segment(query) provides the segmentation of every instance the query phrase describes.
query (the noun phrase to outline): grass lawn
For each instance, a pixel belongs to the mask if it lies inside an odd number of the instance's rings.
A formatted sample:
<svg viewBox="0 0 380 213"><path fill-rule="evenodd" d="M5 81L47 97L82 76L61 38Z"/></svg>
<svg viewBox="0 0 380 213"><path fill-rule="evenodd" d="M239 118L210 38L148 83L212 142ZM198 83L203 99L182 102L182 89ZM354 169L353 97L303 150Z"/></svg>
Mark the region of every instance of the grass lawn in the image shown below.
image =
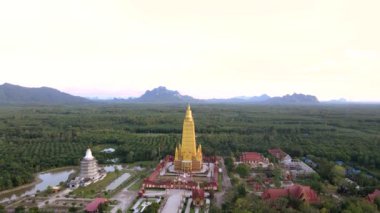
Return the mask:
<svg viewBox="0 0 380 213"><path fill-rule="evenodd" d="M218 191L221 191L222 189L223 175L224 174L220 173L218 175Z"/></svg>
<svg viewBox="0 0 380 213"><path fill-rule="evenodd" d="M108 185L117 178L123 174L122 172L110 172L112 173L108 173L106 177L104 179L97 182L89 185L85 187L80 187L74 190L72 193L74 196L84 198L93 198L99 196L105 196L103 192Z"/></svg>
<svg viewBox="0 0 380 213"><path fill-rule="evenodd" d="M129 189L129 190L134 191L138 191L140 189L144 179L143 178L139 180L132 185Z"/></svg>
<svg viewBox="0 0 380 213"><path fill-rule="evenodd" d="M140 161L136 162L128 164L128 168L130 169L136 166L138 166L146 168L155 168L156 166L159 162L157 161Z"/></svg>

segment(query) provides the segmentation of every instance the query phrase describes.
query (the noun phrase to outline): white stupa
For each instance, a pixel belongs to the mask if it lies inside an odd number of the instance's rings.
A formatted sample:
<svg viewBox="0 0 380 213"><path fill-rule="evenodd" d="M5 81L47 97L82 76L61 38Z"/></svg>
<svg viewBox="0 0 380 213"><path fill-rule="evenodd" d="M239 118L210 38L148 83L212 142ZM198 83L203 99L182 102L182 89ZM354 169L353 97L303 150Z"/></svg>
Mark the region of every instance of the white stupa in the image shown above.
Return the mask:
<svg viewBox="0 0 380 213"><path fill-rule="evenodd" d="M81 160L80 177L86 179L90 179L94 180L99 178L100 175L98 170L99 170L96 159L94 157L89 147L86 152L86 153L85 157Z"/></svg>

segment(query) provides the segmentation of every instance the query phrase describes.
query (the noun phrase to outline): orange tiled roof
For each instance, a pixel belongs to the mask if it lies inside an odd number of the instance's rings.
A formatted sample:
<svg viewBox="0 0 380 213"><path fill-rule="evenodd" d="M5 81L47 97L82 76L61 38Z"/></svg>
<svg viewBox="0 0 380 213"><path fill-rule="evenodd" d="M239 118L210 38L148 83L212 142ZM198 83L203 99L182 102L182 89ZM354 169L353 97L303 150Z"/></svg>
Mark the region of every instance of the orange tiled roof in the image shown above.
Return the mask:
<svg viewBox="0 0 380 213"><path fill-rule="evenodd" d="M282 159L288 154L286 153L282 150L278 148L274 148L276 149L269 149L268 151L272 156L276 157L276 158L281 160Z"/></svg>
<svg viewBox="0 0 380 213"><path fill-rule="evenodd" d="M95 198L95 200L94 200L88 204L87 205L85 209L86 209L86 212L96 212L100 204L107 202L107 199L105 198Z"/></svg>
<svg viewBox="0 0 380 213"><path fill-rule="evenodd" d="M254 152L243 152L241 156L240 157L240 161L244 162L247 161L257 161L259 162L264 160L264 158L260 153Z"/></svg>
<svg viewBox="0 0 380 213"><path fill-rule="evenodd" d="M308 186L305 186L296 184L283 189L269 189L265 191L262 195L262 199L267 200L275 200L279 198L280 197L290 196L290 197L305 201L306 202L311 203L315 203L319 202L319 197L318 199L317 193Z"/></svg>

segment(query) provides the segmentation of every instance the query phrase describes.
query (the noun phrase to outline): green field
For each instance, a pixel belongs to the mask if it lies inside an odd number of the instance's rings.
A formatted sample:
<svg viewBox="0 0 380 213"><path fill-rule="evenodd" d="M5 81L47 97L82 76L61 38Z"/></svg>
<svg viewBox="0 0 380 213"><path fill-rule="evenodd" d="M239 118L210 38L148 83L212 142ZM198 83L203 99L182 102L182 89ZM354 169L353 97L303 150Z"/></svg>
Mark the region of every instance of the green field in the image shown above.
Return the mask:
<svg viewBox="0 0 380 213"><path fill-rule="evenodd" d="M0 191L32 181L34 172L69 165L78 165L87 147L92 147L94 154L101 163L106 163L108 159L119 158L122 163L130 163L138 161L157 160L168 154L173 154L175 145L179 143L185 109L185 105L157 105L122 104L118 105L60 106L44 106L0 107ZM380 169L380 105L292 106L233 105L214 105L192 105L196 128L197 140L201 144L206 155L236 156L243 151L257 151L265 153L268 148L279 147L295 157L312 155L330 160L342 160L365 168L377 174ZM109 147L117 148L114 154L104 154L99 151Z"/></svg>

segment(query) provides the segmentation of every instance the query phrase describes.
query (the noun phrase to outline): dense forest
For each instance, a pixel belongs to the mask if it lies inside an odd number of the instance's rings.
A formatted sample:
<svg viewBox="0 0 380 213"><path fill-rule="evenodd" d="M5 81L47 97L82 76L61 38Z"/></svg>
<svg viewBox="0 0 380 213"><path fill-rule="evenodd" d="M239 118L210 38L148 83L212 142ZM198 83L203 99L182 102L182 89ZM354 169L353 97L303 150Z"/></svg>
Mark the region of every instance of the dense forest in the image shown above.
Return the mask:
<svg viewBox="0 0 380 213"><path fill-rule="evenodd" d="M183 117L185 112L185 105L122 104L118 105L49 106L0 106L0 191L33 181L34 172L67 165L77 165L84 154L86 147L91 147L95 155L101 163L106 163L111 159L118 158L120 162L132 162L146 160L156 160L168 154L173 154L175 145L180 141ZM197 140L201 144L206 155L236 156L243 151L256 151L265 153L268 148L279 147L295 157L312 156L333 161L339 160L367 170L376 177L380 176L380 112L380 106L376 105L269 106L259 105L191 105L196 126ZM101 149L113 147L117 151L111 154L102 153Z"/></svg>

